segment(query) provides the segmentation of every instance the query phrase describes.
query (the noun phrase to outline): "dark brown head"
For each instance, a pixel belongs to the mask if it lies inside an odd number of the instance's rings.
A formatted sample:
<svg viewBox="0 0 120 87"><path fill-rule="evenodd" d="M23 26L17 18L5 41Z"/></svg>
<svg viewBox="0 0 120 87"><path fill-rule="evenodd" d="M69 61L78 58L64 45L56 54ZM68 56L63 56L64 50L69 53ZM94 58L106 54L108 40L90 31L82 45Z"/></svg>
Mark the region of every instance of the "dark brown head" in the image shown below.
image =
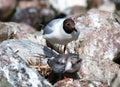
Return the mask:
<svg viewBox="0 0 120 87"><path fill-rule="evenodd" d="M63 28L65 32L69 34L73 32L74 31L78 32L77 31L75 28L75 24L74 21L70 18L68 18L64 20L63 24Z"/></svg>

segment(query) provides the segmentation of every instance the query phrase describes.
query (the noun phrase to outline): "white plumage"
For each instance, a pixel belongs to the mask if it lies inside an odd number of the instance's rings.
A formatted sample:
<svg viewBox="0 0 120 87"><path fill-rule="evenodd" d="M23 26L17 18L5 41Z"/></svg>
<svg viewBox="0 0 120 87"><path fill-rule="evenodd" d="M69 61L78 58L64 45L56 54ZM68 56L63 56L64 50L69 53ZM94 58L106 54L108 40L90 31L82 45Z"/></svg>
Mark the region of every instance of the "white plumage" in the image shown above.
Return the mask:
<svg viewBox="0 0 120 87"><path fill-rule="evenodd" d="M55 19L51 21L51 22L46 25L43 31L43 38L44 38L50 42L52 44L56 43L64 45L68 43L73 40L76 40L78 38L79 32L74 31L71 33L66 33L64 29L63 28L63 23L65 19L66 21L66 18L63 18L59 19Z"/></svg>

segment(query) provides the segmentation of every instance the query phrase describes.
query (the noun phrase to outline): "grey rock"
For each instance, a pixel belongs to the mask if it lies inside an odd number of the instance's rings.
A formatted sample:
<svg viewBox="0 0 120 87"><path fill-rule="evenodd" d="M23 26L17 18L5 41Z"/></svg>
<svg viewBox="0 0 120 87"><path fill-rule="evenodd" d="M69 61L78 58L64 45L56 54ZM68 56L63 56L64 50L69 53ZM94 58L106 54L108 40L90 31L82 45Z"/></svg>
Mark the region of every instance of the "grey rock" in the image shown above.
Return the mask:
<svg viewBox="0 0 120 87"><path fill-rule="evenodd" d="M35 31L36 30L32 27L24 23L19 23L11 22L7 23L9 22L0 22L0 42L5 41L3 40L13 39L28 40L38 43L45 45L46 45L46 42L44 38L43 40L42 33L43 32L39 32Z"/></svg>
<svg viewBox="0 0 120 87"><path fill-rule="evenodd" d="M20 30L19 25L15 23L11 22L10 23L6 23L0 22L0 42L1 42L8 39L12 39L16 36L17 32L21 31Z"/></svg>
<svg viewBox="0 0 120 87"><path fill-rule="evenodd" d="M9 83L14 87L52 87L52 85L45 79L39 74L38 73L35 69L30 67L27 60L29 60L29 58L31 58L35 64L41 63L42 62L42 65L47 65L47 63L45 63L45 57L50 58L51 54L50 53L51 50L48 48L39 44L34 43L30 41L24 40L6 40L8 41L3 41L0 45L0 57L1 55L0 62L0 76L4 76ZM41 60L39 63L38 60L40 55L45 55L41 58L43 58L43 63ZM53 54L57 56L57 55L58 54L53 52Z"/></svg>

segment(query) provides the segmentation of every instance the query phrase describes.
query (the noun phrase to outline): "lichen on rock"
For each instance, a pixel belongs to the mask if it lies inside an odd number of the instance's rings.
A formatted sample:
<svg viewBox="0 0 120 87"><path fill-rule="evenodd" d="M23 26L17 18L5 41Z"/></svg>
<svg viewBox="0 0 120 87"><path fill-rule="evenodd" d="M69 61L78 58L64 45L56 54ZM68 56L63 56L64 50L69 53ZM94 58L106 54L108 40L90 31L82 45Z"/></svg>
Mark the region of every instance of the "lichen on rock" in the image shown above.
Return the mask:
<svg viewBox="0 0 120 87"><path fill-rule="evenodd" d="M1 75L3 75L12 86L23 87L52 87L52 85L43 77L33 68L28 65L27 58L30 58L28 57L31 53L31 59L33 55L33 61L34 60L35 60L34 58L39 58L34 56L38 54L45 55L49 58L50 54L50 52L49 54L50 49L41 45L34 43L30 41L22 40L7 40L9 41L5 41L0 44L0 54L1 58L0 59L0 71ZM56 53L53 54L57 55ZM30 48L33 47L35 48ZM35 51L32 51L33 50Z"/></svg>

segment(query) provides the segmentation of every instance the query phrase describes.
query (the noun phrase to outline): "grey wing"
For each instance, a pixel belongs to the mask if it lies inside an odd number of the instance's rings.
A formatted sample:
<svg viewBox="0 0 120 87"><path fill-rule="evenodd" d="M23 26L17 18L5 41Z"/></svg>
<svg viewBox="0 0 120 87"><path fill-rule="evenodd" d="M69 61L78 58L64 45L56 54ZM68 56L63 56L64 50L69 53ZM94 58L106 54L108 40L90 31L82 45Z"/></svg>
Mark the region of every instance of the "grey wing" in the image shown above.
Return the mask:
<svg viewBox="0 0 120 87"><path fill-rule="evenodd" d="M48 24L43 30L43 34L49 34L53 32L53 30Z"/></svg>
<svg viewBox="0 0 120 87"><path fill-rule="evenodd" d="M50 23L47 24L43 30L44 31L43 34L48 34L53 32L54 30L54 28L52 27L54 27L56 23L60 22L62 22L60 21L64 19L56 19L52 20Z"/></svg>
<svg viewBox="0 0 120 87"><path fill-rule="evenodd" d="M66 65L62 63L62 64L57 62L53 59L54 60L49 60L47 61L48 65L52 68L53 72L57 73L61 73L64 72L65 68Z"/></svg>

